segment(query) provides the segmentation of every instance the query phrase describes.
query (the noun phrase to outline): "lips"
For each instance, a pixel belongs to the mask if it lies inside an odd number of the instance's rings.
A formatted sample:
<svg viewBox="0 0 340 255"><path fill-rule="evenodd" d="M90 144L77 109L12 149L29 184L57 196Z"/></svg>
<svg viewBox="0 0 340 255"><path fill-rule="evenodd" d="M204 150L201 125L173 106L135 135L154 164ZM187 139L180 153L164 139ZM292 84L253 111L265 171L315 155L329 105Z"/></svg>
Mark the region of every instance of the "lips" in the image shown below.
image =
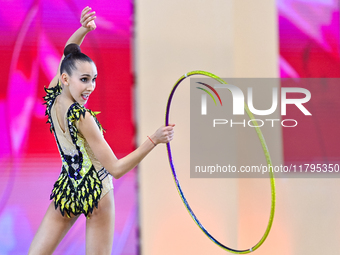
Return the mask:
<svg viewBox="0 0 340 255"><path fill-rule="evenodd" d="M81 96L83 100L86 100L84 101L88 100L89 96L88 94L82 94Z"/></svg>

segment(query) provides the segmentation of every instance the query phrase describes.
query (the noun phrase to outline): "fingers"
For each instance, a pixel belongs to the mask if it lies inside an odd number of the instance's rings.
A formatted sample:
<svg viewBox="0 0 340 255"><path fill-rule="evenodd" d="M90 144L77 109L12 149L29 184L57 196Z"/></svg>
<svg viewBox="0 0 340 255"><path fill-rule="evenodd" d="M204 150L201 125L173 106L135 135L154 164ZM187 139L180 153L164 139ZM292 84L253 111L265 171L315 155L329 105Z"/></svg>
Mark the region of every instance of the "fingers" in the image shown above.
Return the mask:
<svg viewBox="0 0 340 255"><path fill-rule="evenodd" d="M88 27L88 24L95 19L96 19L96 16L93 16L88 18L84 21L85 27Z"/></svg>
<svg viewBox="0 0 340 255"><path fill-rule="evenodd" d="M166 130L173 130L173 126L174 128L175 124L167 124L169 125L163 128Z"/></svg>
<svg viewBox="0 0 340 255"><path fill-rule="evenodd" d="M89 12L87 11L92 9L88 6L86 7L82 10L81 16L82 16L86 13Z"/></svg>
<svg viewBox="0 0 340 255"><path fill-rule="evenodd" d="M96 29L95 28L94 20L96 19L96 16L94 16L96 12L95 11L89 12L93 9L87 6L82 10L80 22L81 23L83 27L92 29Z"/></svg>
<svg viewBox="0 0 340 255"><path fill-rule="evenodd" d="M82 17L83 22L86 22L88 18L89 20L89 17L94 17L96 16L92 16L97 12L94 11L89 13L88 13L83 16Z"/></svg>
<svg viewBox="0 0 340 255"><path fill-rule="evenodd" d="M88 13L86 14L81 17L81 21L80 21L82 24L90 22L90 21L95 19L97 17L92 15L96 14L95 13L95 11L94 11L90 13Z"/></svg>
<svg viewBox="0 0 340 255"><path fill-rule="evenodd" d="M166 143L167 143L173 140L174 134L174 130L173 128L175 124L169 124L168 126L164 127L163 128L163 142Z"/></svg>
<svg viewBox="0 0 340 255"><path fill-rule="evenodd" d="M84 19L84 16L93 8L91 8L87 6L88 7L86 7L82 10L81 17L81 21L85 20Z"/></svg>
<svg viewBox="0 0 340 255"><path fill-rule="evenodd" d="M167 143L173 140L174 136L174 128L175 124L170 124L167 126L162 126L159 128L157 130L152 136L152 139L156 144L161 143Z"/></svg>
<svg viewBox="0 0 340 255"><path fill-rule="evenodd" d="M167 141L168 139L167 143L168 142L172 141L174 137L174 132L173 131L169 133L167 137Z"/></svg>

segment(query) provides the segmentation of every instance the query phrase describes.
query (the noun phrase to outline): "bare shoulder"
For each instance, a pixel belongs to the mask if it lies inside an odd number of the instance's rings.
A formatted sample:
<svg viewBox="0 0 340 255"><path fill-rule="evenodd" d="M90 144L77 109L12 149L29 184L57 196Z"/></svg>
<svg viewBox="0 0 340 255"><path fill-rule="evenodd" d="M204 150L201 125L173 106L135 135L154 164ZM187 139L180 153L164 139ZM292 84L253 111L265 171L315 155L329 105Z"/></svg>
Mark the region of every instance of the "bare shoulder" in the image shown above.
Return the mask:
<svg viewBox="0 0 340 255"><path fill-rule="evenodd" d="M80 132L86 139L97 138L102 137L100 130L94 118L91 114L90 112L86 111L85 116L81 116L79 120L78 127L78 128Z"/></svg>

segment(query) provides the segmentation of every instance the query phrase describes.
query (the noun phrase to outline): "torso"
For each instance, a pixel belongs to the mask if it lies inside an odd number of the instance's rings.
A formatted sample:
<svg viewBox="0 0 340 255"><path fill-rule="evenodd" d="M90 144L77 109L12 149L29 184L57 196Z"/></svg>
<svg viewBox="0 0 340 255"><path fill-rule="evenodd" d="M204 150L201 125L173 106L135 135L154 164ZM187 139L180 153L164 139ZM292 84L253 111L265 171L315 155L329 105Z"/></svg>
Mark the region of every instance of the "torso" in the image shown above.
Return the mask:
<svg viewBox="0 0 340 255"><path fill-rule="evenodd" d="M62 168L58 178L54 185L50 198L54 200L55 206L60 206L60 210L63 216L65 213L70 216L70 213L77 215L81 213L87 215L98 205L98 201L110 190L113 189L112 177L97 159L86 140L79 131L77 126L81 116L85 116L85 112L90 112L102 133L101 125L95 117L95 113L87 109L76 102L73 102L62 97L60 85L46 89L46 96L44 97L46 104L46 115L49 117L47 122L51 124L50 130L54 133L62 161Z"/></svg>

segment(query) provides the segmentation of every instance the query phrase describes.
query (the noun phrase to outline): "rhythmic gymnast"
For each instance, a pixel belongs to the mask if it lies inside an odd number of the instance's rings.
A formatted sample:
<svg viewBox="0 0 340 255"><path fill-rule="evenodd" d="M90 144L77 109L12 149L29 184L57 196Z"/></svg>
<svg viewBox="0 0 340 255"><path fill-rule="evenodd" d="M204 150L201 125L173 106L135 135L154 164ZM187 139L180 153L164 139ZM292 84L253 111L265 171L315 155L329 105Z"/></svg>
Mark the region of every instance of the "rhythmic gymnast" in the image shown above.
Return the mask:
<svg viewBox="0 0 340 255"><path fill-rule="evenodd" d="M86 254L111 254L113 244L115 211L112 178L119 178L135 167L157 144L170 142L174 135L174 124L162 126L134 151L122 159L117 159L102 135L102 128L96 117L95 113L83 107L96 87L97 69L95 63L86 55L80 52L80 46L87 33L96 29L95 18L95 12L89 7L85 7L81 14L81 26L67 41L57 73L46 90L45 102L46 106L46 113L51 130L55 137L62 160L62 168L58 179L55 183L50 197L52 200L33 240L29 250L29 254L52 254L60 242L81 214L86 215Z"/></svg>

